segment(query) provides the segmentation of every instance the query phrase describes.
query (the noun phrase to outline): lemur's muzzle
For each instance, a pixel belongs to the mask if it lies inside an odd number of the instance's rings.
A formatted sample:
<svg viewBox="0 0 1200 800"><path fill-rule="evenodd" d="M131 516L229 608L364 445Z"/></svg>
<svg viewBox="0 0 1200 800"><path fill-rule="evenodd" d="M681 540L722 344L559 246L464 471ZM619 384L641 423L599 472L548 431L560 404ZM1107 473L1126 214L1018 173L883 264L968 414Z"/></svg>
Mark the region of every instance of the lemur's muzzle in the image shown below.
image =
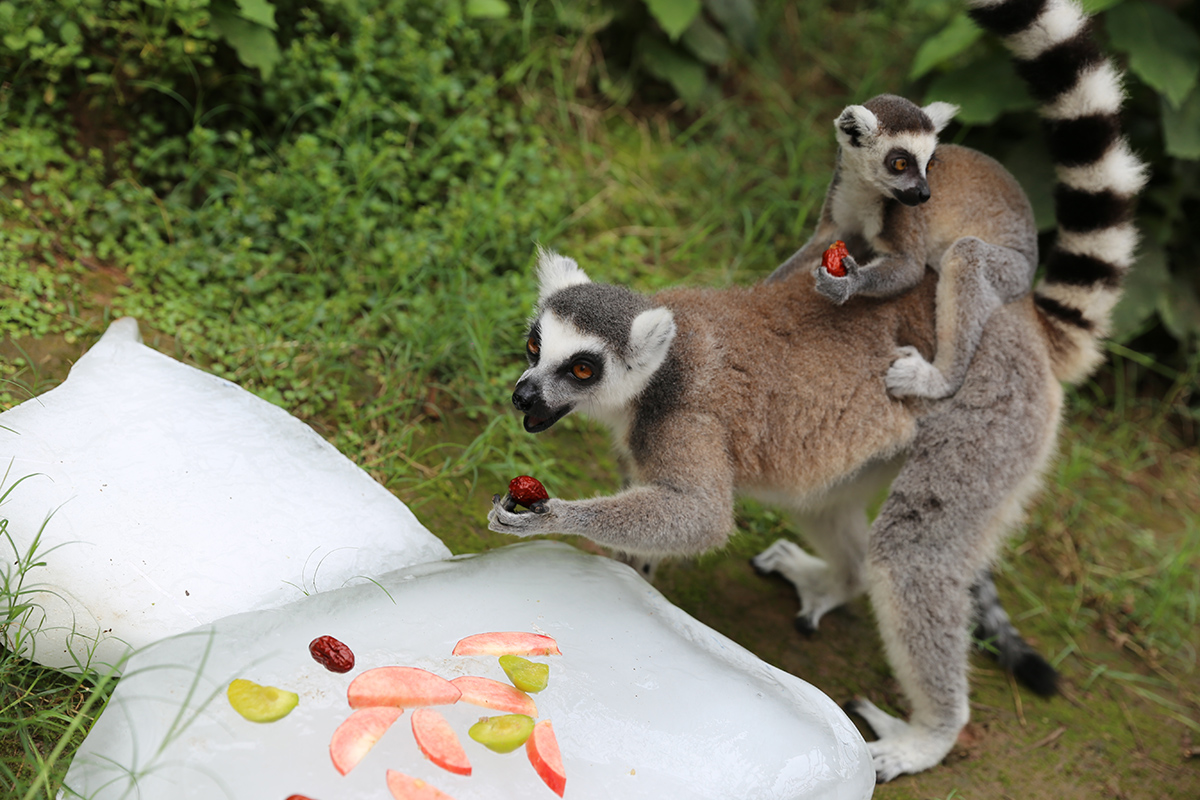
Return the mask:
<svg viewBox="0 0 1200 800"><path fill-rule="evenodd" d="M927 181L922 179L919 183L905 190L893 189L892 193L894 197L906 206L916 206L925 202L930 199L931 193Z"/></svg>
<svg viewBox="0 0 1200 800"><path fill-rule="evenodd" d="M512 395L512 402L517 409L524 414L523 424L526 431L532 433L543 432L572 410L569 405L556 409L551 409L546 405L539 386L535 381L526 378L519 381Z"/></svg>

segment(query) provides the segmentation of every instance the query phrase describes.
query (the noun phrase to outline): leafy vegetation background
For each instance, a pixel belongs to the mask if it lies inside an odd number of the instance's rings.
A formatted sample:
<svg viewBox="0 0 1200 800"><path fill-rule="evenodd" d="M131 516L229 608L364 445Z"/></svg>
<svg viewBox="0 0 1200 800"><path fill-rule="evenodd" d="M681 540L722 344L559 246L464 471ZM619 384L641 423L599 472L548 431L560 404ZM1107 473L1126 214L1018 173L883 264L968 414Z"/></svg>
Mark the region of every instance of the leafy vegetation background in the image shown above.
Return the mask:
<svg viewBox="0 0 1200 800"><path fill-rule="evenodd" d="M750 282L767 273L808 237L829 177L834 148L830 122L842 106L887 90L962 103L963 117L950 136L1001 157L1025 183L1047 231L1053 223L1039 126L997 43L981 37L950 0L880 0L874 3L725 0L274 0L0 0L0 408L48 390L113 317L135 315L152 346L235 381L305 420L406 501L458 553L504 544L481 525L486 498L514 473L554 475L551 491L584 497L618 482L600 431L572 418L539 440L524 434L506 402L522 363L521 330L532 303L531 255L538 241L576 257L594 277L651 289L678 282L711 285ZM1200 200L1200 51L1196 2L1097 1L1099 34L1130 68L1128 130L1155 173L1140 210L1145 245L1121 307L1110 366L1073 396L1067 436L1045 500L1012 547L1021 566L1001 573L1002 588L1019 598L1020 620L1099 712L1071 718L1071 703L1060 704L1038 732L1014 723L1012 764L949 771L887 789L895 796L942 796L975 785L1044 784L1052 797L1096 796L1087 763L1120 763L1117 773L1164 796L1177 784L1180 736L1200 735L1195 665L1200 563L1200 475L1196 469L1200 240L1189 225ZM740 534L725 552L664 571L660 586L688 611L832 693L874 693L887 674L882 661L797 644L787 624L795 598L745 572L745 558L788 528L774 512L746 503L739 513ZM0 648L0 785L17 797L53 797L70 756L113 683L103 675L70 676L36 667ZM869 611L832 619L827 642L870 638ZM0 594L0 628L21 614L20 585L11 569ZM984 676L981 703L1008 704L1006 682ZM1078 774L1057 765L1043 739L1070 749ZM1082 729L1111 716L1119 730L1089 737ZM37 569L36 553L13 553L20 573Z"/></svg>

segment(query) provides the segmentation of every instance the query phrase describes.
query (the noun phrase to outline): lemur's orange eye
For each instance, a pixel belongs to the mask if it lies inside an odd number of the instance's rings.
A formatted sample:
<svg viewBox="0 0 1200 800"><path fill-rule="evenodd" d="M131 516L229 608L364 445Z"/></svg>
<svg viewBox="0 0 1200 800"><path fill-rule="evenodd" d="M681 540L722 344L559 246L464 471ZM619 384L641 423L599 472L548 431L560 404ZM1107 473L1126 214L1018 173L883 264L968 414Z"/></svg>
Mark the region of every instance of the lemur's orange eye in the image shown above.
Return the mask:
<svg viewBox="0 0 1200 800"><path fill-rule="evenodd" d="M539 346L536 340L532 337L527 340L527 348L529 353L536 355L539 353Z"/></svg>
<svg viewBox="0 0 1200 800"><path fill-rule="evenodd" d="M573 365L572 369L572 373L578 380L586 380L591 378L593 374L593 370L592 367L585 363L580 362Z"/></svg>
<svg viewBox="0 0 1200 800"><path fill-rule="evenodd" d="M907 169L908 163L907 159L901 157L899 158L895 158L891 163L891 168L897 172L902 172Z"/></svg>

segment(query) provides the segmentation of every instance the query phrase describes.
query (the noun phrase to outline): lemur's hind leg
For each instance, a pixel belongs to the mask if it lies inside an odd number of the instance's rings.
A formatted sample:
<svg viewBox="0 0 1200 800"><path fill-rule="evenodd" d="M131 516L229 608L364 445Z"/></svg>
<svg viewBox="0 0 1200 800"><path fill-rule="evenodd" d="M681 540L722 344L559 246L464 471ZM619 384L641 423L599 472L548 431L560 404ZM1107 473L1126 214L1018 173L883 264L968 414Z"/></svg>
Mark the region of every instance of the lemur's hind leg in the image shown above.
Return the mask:
<svg viewBox="0 0 1200 800"><path fill-rule="evenodd" d="M859 596L865 589L865 564L869 524L865 507L896 474L900 463L899 459L870 465L848 482L831 490L820 507L792 509L791 516L797 529L819 556L810 555L789 539L780 539L750 561L752 566L762 574L777 572L795 586L801 604L794 623L799 632L809 634L816 630L821 618L828 612Z"/></svg>
<svg viewBox="0 0 1200 800"><path fill-rule="evenodd" d="M821 557L812 556L788 539L779 539L752 560L753 567L761 573L777 572L794 585L801 604L794 623L799 632L807 634L816 630L822 617L828 612L861 595L865 589L865 561L869 521L862 505L836 507L822 512L795 515L797 525L807 536Z"/></svg>
<svg viewBox="0 0 1200 800"><path fill-rule="evenodd" d="M1008 529L1019 520L1023 505L1039 484L1041 473L1052 452L1062 392L1043 354L1028 342L1036 338L1021 329L1036 324L1030 304L1022 302L997 313L982 338L976 362L959 392L921 418L908 458L872 528L867 555L867 580L882 640L894 672L911 706L909 721L895 720L868 702L859 700L851 705L879 733L879 740L868 743L880 781L930 768L945 758L968 719L967 662L973 606L970 589L977 576L989 563Z"/></svg>
<svg viewBox="0 0 1200 800"><path fill-rule="evenodd" d="M937 352L933 363L928 362L912 347L899 348L900 356L891 366L886 376L886 384L893 397L916 396L937 399L952 396L962 385L986 323L996 309L1031 291L1036 262L1026 254L1012 248L989 243L975 237L962 237L948 249L940 262L936 304L937 326Z"/></svg>

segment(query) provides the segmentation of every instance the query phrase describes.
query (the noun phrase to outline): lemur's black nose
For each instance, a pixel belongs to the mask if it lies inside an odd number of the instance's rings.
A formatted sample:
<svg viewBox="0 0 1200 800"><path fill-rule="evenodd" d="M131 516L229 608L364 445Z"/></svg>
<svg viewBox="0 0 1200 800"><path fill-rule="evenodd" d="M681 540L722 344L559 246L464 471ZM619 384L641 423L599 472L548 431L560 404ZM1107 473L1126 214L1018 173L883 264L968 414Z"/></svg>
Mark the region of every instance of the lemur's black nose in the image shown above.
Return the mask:
<svg viewBox="0 0 1200 800"><path fill-rule="evenodd" d="M523 413L527 413L532 410L539 396L539 393L536 386L529 382L523 381L519 381L512 395L512 401L515 407Z"/></svg>

